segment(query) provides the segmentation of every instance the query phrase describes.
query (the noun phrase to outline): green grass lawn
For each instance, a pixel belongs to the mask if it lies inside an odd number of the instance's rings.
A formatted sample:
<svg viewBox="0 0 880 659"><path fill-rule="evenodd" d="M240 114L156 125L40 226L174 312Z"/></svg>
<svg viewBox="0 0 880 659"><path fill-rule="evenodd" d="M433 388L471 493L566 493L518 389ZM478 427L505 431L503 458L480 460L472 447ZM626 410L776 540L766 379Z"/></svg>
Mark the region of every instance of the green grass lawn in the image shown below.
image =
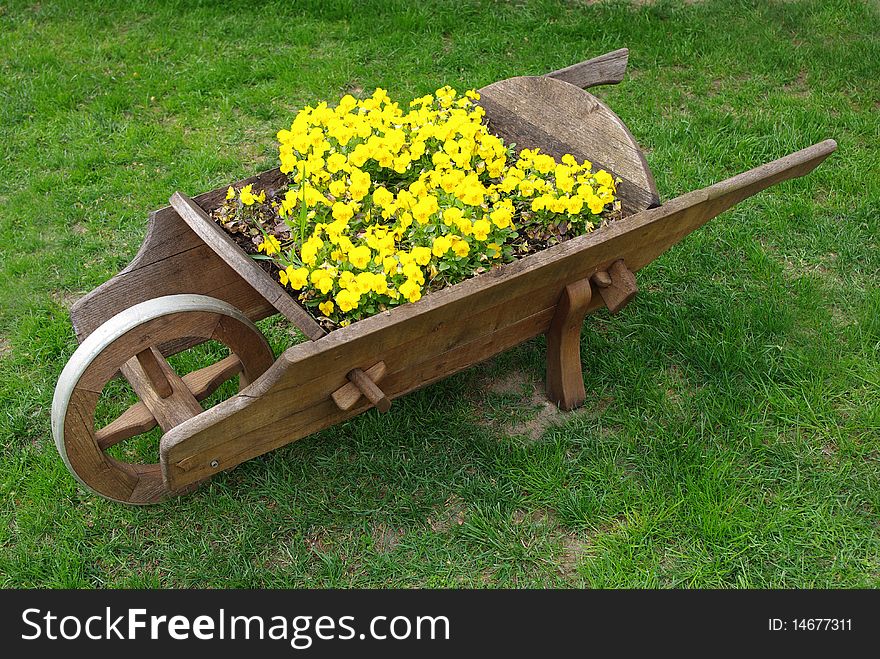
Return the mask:
<svg viewBox="0 0 880 659"><path fill-rule="evenodd" d="M796 2L408 2L158 3L131 0L116 3L0 2L0 461L0 587L878 587L880 581L880 6L875 0ZM587 404L567 415L542 404L544 339L531 341L485 364L398 400L386 416L371 412L221 474L192 495L148 508L125 507L85 493L66 471L51 440L49 411L56 379L76 345L67 310L74 300L107 280L131 261L144 235L148 211L165 205L173 190L196 194L276 165L275 134L301 105L381 86L400 99L431 92L446 82L462 90L515 75L544 73L626 45L632 52L625 82L597 90L641 141L665 201L829 137L840 149L810 176L774 187L721 216L641 272L638 299L616 318L602 311L587 318L582 335ZM262 323L277 353L292 338L284 322Z"/></svg>

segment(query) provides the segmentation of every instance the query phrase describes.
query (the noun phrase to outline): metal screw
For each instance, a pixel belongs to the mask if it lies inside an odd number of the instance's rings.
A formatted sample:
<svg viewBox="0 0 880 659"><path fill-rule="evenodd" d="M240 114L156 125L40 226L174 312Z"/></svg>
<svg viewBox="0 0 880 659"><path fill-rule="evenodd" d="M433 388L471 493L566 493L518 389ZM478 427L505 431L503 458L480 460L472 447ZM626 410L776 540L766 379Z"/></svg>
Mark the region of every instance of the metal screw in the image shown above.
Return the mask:
<svg viewBox="0 0 880 659"><path fill-rule="evenodd" d="M219 465L219 461L216 459L215 459L211 461L210 466L213 468L217 468Z"/></svg>

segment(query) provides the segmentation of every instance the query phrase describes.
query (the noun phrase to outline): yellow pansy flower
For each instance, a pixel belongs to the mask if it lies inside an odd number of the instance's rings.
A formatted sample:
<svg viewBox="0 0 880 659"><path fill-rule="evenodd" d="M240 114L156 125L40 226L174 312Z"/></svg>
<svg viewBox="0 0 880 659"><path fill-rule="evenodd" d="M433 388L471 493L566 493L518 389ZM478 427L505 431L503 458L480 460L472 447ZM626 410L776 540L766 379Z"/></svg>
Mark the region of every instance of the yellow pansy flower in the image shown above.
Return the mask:
<svg viewBox="0 0 880 659"><path fill-rule="evenodd" d="M279 273L280 282L284 285L288 285L295 290L299 290L306 286L308 282L308 278L309 272L305 267L295 268L291 265Z"/></svg>
<svg viewBox="0 0 880 659"><path fill-rule="evenodd" d="M352 218L354 214L353 207L345 202L337 201L332 205L332 215L334 219L342 222L346 222Z"/></svg>
<svg viewBox="0 0 880 659"><path fill-rule="evenodd" d="M604 202L597 196L593 195L587 199L587 204L590 211L594 214L600 214L604 208Z"/></svg>
<svg viewBox="0 0 880 659"><path fill-rule="evenodd" d="M349 261L358 269L365 269L370 260L371 256L370 247L363 245L356 247L349 251L348 256Z"/></svg>
<svg viewBox="0 0 880 659"><path fill-rule="evenodd" d="M394 202L394 194L389 191L384 187L378 187L374 192L372 196L374 204L381 207L385 207Z"/></svg>
<svg viewBox="0 0 880 659"><path fill-rule="evenodd" d="M248 184L242 188L239 194L239 197L242 203L247 206L253 205L256 199L252 192L252 184Z"/></svg>
<svg viewBox="0 0 880 659"><path fill-rule="evenodd" d="M473 223L473 236L479 241L483 241L487 240L489 231L491 230L491 224L483 218Z"/></svg>
<svg viewBox="0 0 880 659"><path fill-rule="evenodd" d="M512 215L511 211L506 206L495 210L489 215L493 223L500 229L505 229L511 225Z"/></svg>
<svg viewBox="0 0 880 659"><path fill-rule="evenodd" d="M430 248L422 246L417 246L412 249L411 252L416 263L423 266L428 264L430 260L432 251Z"/></svg>
<svg viewBox="0 0 880 659"><path fill-rule="evenodd" d="M470 250L469 243L465 240L460 238L456 240L453 240L452 247L452 251L459 257L464 257L468 255Z"/></svg>
<svg viewBox="0 0 880 659"><path fill-rule="evenodd" d="M389 306L420 299L426 276L438 277L443 259L475 257L474 264L505 257L505 241L512 239L518 208L532 209L523 216L524 224L549 222L545 211L581 219L588 232L595 226L591 219L616 201L615 178L607 170L591 174L592 164L565 153L559 160L536 149L522 149L515 158L502 140L488 131L477 92L470 90L461 96L448 85L400 107L380 87L362 102L346 93L334 107L323 102L298 112L289 128L277 132L282 173L288 174L289 186L281 189L273 208L291 226L294 241L298 240L299 215L293 211L305 200L307 240L297 250L305 268L286 267L278 275L284 285L298 285L316 313L333 314L341 327L362 317L380 295ZM226 200L240 199L243 207L265 202L267 192L229 186ZM265 238L258 249L278 260L281 248L277 237ZM246 221L264 220L262 207L259 214L245 215ZM453 269L445 274L463 278L471 274ZM372 167L377 182L363 167Z"/></svg>
<svg viewBox="0 0 880 659"><path fill-rule="evenodd" d="M346 188L344 180L334 180L329 184L328 188L330 193L335 197L340 197L344 195Z"/></svg>
<svg viewBox="0 0 880 659"><path fill-rule="evenodd" d="M410 302L417 302L421 297L421 289L418 283L408 278L398 289L401 295L402 295Z"/></svg>
<svg viewBox="0 0 880 659"><path fill-rule="evenodd" d="M342 313L346 313L358 307L360 299L360 295L347 289L342 289L335 295L334 299L339 308Z"/></svg>
<svg viewBox="0 0 880 659"><path fill-rule="evenodd" d="M436 257L441 257L447 253L452 246L452 240L446 236L439 236L433 240L432 252Z"/></svg>
<svg viewBox="0 0 880 659"><path fill-rule="evenodd" d="M276 254L280 252L280 243L274 235L266 235L262 243L258 247L258 251L264 252L268 255Z"/></svg>

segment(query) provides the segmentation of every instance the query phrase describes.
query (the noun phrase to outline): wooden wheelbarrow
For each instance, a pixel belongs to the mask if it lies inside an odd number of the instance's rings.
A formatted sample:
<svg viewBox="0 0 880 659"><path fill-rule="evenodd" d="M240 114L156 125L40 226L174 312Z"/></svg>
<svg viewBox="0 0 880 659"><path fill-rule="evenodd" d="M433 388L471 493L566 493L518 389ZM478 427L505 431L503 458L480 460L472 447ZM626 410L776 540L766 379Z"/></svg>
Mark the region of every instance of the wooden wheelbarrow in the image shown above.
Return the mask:
<svg viewBox="0 0 880 659"><path fill-rule="evenodd" d="M628 55L624 49L539 77L518 77L494 83L479 91L491 130L519 148L536 147L559 158L566 152L617 174L623 219L407 304L328 333L210 219L208 213L222 203L227 186L190 198L175 192L170 206L151 213L147 237L129 267L73 305L71 316L80 345L59 377L52 408L52 431L62 460L81 484L105 498L132 504L149 504L189 490L212 475L373 408L387 411L393 399L464 369L542 333L547 337L547 395L565 411L586 399L578 344L584 316L602 306L618 313L637 292L634 273L719 213L773 184L809 173L837 147L831 139L660 205L654 181L641 150L619 117L584 88L621 81ZM141 400L108 425L95 429L96 404L105 385L121 372ZM230 349L230 356L180 378L165 358L207 340L220 341ZM289 348L276 358L254 322L279 312L312 340ZM106 450L158 426L162 428L158 464L123 463ZM226 380L239 377L239 393L206 411L200 403ZM235 184L253 183L257 189L278 187L285 177L276 168Z"/></svg>

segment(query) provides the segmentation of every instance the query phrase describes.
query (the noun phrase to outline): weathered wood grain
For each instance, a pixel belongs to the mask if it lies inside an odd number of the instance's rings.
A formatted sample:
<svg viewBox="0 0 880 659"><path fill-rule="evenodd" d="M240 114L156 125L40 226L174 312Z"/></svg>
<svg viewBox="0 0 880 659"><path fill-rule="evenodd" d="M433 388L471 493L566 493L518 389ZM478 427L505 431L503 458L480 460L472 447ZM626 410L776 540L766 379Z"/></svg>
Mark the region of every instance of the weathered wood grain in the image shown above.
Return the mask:
<svg viewBox="0 0 880 659"><path fill-rule="evenodd" d="M325 331L278 283L239 247L193 200L179 192L175 192L170 199L171 205L194 233L206 243L212 250L273 307L281 313L310 339L314 340L326 335Z"/></svg>
<svg viewBox="0 0 880 659"><path fill-rule="evenodd" d="M245 281L195 234L169 205L150 214L145 239L131 263L121 272L79 300L72 306L70 314L77 337L80 343L98 327L121 311L141 302L160 296L185 293L200 293L226 301L254 321L273 315L276 311ZM252 182L256 189L277 189L286 177L276 168L234 183L237 189ZM228 185L195 197L194 201L202 207L210 210L222 203ZM191 342L177 340L161 347L162 354L168 355L191 346Z"/></svg>
<svg viewBox="0 0 880 659"><path fill-rule="evenodd" d="M272 414L274 420L253 424L252 413L261 414L264 410L250 407L262 399L242 396L228 401L230 416L237 409L240 413L229 430L233 432L225 441L217 436L192 437L192 443L177 452L173 448L176 431L167 436L168 443L163 442L163 468L167 470L169 486L176 491L213 474L357 415L369 409L370 404L362 399L360 404L346 411L328 407L324 396L309 405L298 405L298 410L280 418ZM385 377L383 387L399 396L447 377L519 344L527 337L537 336L549 326L553 309L521 320L498 331L482 335L440 355L430 355L427 360ZM234 434L237 421L245 422L240 428L240 434ZM210 467L214 459L218 459L218 467ZM202 425L193 420L189 427ZM180 432L189 435L189 431L181 427Z"/></svg>
<svg viewBox="0 0 880 659"><path fill-rule="evenodd" d="M620 118L596 97L566 82L548 77L517 77L492 84L479 90L481 95L479 102L486 112L489 129L509 143L515 143L517 151L527 148L538 148L558 159L568 152L580 160L592 161L594 171L605 169L622 179L617 191L626 215L659 205L659 198L654 180L640 147Z"/></svg>
<svg viewBox="0 0 880 659"><path fill-rule="evenodd" d="M402 306L336 331L315 342L297 345L287 350L261 378L240 395L167 432L160 448L167 485L174 490L349 417L367 408L367 400L344 412L327 395L342 386L351 366L367 367L380 358L389 367L381 388L390 399L439 379L548 330L564 287L573 282L586 279L622 259L630 270L637 271L705 222L746 196L775 183L808 172L835 149L834 141L827 141L727 180L614 223L598 231L571 240L426 297L414 304ZM587 312L601 305L601 295L592 296ZM183 461L188 469L176 466Z"/></svg>
<svg viewBox="0 0 880 659"><path fill-rule="evenodd" d="M629 51L626 47L546 74L546 76L566 82L582 89L586 89L590 87L608 84L617 84L622 81L627 67Z"/></svg>

